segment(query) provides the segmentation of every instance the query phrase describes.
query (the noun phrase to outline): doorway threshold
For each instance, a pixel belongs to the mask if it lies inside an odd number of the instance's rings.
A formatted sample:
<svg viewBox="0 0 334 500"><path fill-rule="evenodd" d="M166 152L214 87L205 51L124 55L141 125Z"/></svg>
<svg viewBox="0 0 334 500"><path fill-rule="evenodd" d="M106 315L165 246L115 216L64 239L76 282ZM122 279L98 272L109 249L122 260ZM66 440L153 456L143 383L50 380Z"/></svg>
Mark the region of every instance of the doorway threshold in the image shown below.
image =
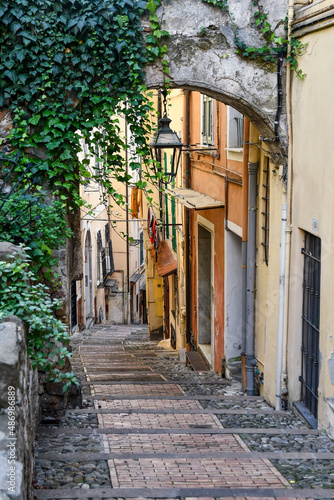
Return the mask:
<svg viewBox="0 0 334 500"><path fill-rule="evenodd" d="M209 368L212 369L211 362L211 344L198 344L198 350L202 355L203 356L206 363L207 363Z"/></svg>
<svg viewBox="0 0 334 500"><path fill-rule="evenodd" d="M314 416L306 407L302 402L293 402L293 405L296 409L299 415L303 417L310 426L314 429L318 429L318 422L316 418Z"/></svg>

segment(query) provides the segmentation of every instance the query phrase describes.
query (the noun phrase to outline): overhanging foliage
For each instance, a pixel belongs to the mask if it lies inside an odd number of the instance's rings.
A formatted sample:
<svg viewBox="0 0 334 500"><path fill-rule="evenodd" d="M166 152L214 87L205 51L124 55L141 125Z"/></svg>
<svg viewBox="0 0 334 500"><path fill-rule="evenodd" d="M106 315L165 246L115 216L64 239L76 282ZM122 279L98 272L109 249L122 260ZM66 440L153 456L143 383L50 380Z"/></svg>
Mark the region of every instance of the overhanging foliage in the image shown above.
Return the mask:
<svg viewBox="0 0 334 500"><path fill-rule="evenodd" d="M151 105L144 93L144 69L149 61L160 55L161 30L156 37L150 35L150 46L145 43L140 20L147 2L140 0L25 0L3 0L0 5L0 44L1 50L0 73L0 106L9 108L14 113L14 127L10 135L12 148L21 150L23 161L29 156L39 157L35 162L35 172L53 188L63 199L81 204L78 195L78 181L83 182L92 175L88 168L89 158L79 162L77 154L81 148L80 139L84 138L91 154L100 153L100 171L96 176L102 185L120 202L120 195L113 190L110 174L122 181L127 181L124 163L124 150L128 147L121 135L116 113L124 115L129 125L140 157L145 158L148 152L146 140L151 131L149 116ZM139 168L140 164L132 163L131 168Z"/></svg>

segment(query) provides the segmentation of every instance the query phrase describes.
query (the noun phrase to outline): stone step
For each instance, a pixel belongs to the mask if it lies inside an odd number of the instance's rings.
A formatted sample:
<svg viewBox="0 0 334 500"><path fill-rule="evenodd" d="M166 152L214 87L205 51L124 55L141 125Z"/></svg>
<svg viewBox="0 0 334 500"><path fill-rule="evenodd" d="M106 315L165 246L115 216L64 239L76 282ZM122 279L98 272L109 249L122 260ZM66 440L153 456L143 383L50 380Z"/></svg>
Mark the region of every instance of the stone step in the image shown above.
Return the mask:
<svg viewBox="0 0 334 500"><path fill-rule="evenodd" d="M280 434L284 435L289 434L312 435L319 435L319 431L312 429L300 429L296 428L292 429L281 428L283 429L273 428L217 428L213 429L203 428L199 427L197 428L119 428L107 427L90 429L92 428L71 428L39 427L38 431L41 435L68 434L94 435L99 434L183 434L265 434L267 435Z"/></svg>
<svg viewBox="0 0 334 500"><path fill-rule="evenodd" d="M221 498L227 498L232 499L238 498L242 499L251 498L266 498L266 500L273 500L277 498L285 498L302 500L305 499L327 499L334 498L330 490L321 488L300 488L296 489L292 488L251 488L247 487L237 488L176 488L116 488L72 489L61 488L52 490L39 489L34 492L37 500L75 499L91 498L102 499L115 499L146 498L151 500L158 499L179 499L190 500L194 498L207 498L219 500Z"/></svg>
<svg viewBox="0 0 334 500"><path fill-rule="evenodd" d="M67 413L76 414L124 414L160 414L164 415L175 414L184 414L186 410L178 409L136 409L132 408L126 409L121 408L117 409L110 408L91 408L83 409L71 409L67 411ZM209 414L219 415L223 414L234 415L256 415L260 412L261 414L276 415L286 415L286 411L278 411L271 409L242 409L238 410L226 409L221 409L217 410L213 409L203 409L199 408L197 409L187 409L186 414L196 415Z"/></svg>
<svg viewBox="0 0 334 500"><path fill-rule="evenodd" d="M149 400L165 400L163 399L172 400L206 400L210 401L214 400L221 401L259 401L264 402L264 398L260 396L237 396L215 395L200 395L192 396L194 395L162 396L119 396L111 398L110 394L104 395L89 395L85 396L85 399L90 400L125 400L129 399L142 400L140 399Z"/></svg>
<svg viewBox="0 0 334 500"><path fill-rule="evenodd" d="M244 459L255 460L259 459L278 460L334 460L334 453L328 452L273 452L247 452L243 450L239 452L211 452L165 453L99 453L44 453L39 455L38 460L57 461L63 462L72 461L81 463L102 460L138 460L143 458L148 459L174 460L185 459L189 460L202 459L222 459L227 460L243 458Z"/></svg>
<svg viewBox="0 0 334 500"><path fill-rule="evenodd" d="M221 385L230 386L231 382L227 380L210 381L196 382L198 381L193 382L181 380L162 380L160 381L144 381L145 385L155 384L166 385L206 385ZM144 382L139 382L135 380L131 381L132 380L125 380L121 385L142 385ZM119 385L119 382L105 381L99 381L97 385L112 385L116 384ZM92 382L83 382L82 385L92 385Z"/></svg>

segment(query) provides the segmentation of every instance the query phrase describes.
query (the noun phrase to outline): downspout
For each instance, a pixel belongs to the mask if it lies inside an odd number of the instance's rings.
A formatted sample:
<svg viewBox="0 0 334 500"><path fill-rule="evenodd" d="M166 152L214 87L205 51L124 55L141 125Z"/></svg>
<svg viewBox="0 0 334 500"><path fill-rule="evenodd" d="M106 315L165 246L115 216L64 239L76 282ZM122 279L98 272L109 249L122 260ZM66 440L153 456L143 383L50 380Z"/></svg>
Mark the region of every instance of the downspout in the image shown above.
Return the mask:
<svg viewBox="0 0 334 500"><path fill-rule="evenodd" d="M250 122L245 116L244 118L244 144L243 151L242 188L242 264L241 262L242 270L242 348L241 357L242 375L243 389L245 392L247 387L246 368L246 314L247 308L246 304L247 290L247 238L248 216L248 168L249 146Z"/></svg>
<svg viewBox="0 0 334 500"><path fill-rule="evenodd" d="M293 160L292 156L293 150L292 118L291 107L291 71L289 62L287 62L286 89L287 122L288 128L288 153L287 188L287 193L284 193L283 205L287 205L286 213L284 245L285 249L285 280L284 295L282 296L283 306L283 311L280 311L284 319L279 318L278 337L277 344L281 346L282 352L277 351L276 393L276 410L282 410L282 395L286 397L288 393L287 370L287 349L288 331L290 274L292 217L292 189L293 167ZM290 40L291 34L291 25L294 15L294 0L289 0L288 23L288 40ZM288 43L288 57L290 52L290 46ZM283 240L281 243L281 251L282 249ZM282 238L283 236L283 226L282 228ZM284 218L282 210L282 219ZM282 220L282 226L285 221ZM278 338L282 336L282 340Z"/></svg>
<svg viewBox="0 0 334 500"><path fill-rule="evenodd" d="M282 215L281 236L280 259L280 269L279 292L278 322L277 343L277 353L276 376L276 403L275 408L277 411L281 410L281 380L283 359L284 317L284 302L285 286L286 242L287 203L282 203ZM283 201L286 201L286 192L283 195Z"/></svg>
<svg viewBox="0 0 334 500"><path fill-rule="evenodd" d="M191 317L190 313L191 309L191 280L190 255L190 239L189 235L190 231L190 217L189 210L185 208L185 251L186 293L185 316L182 311L182 317L185 321L185 343L189 345L191 344ZM190 142L190 90L185 90L185 105L184 114L185 118L184 131L184 141L187 148L188 149ZM189 152L185 152L184 159L183 183L183 187L190 188L190 159Z"/></svg>
<svg viewBox="0 0 334 500"><path fill-rule="evenodd" d="M256 229L257 207L257 175L259 154L257 147L251 146L250 150L248 166L248 232L247 255L247 274L246 307L246 373L247 395L251 396L255 394L254 387L254 368L256 361L254 354L255 318L255 288L256 266ZM259 139L256 129L251 124L250 131L250 143L257 143Z"/></svg>

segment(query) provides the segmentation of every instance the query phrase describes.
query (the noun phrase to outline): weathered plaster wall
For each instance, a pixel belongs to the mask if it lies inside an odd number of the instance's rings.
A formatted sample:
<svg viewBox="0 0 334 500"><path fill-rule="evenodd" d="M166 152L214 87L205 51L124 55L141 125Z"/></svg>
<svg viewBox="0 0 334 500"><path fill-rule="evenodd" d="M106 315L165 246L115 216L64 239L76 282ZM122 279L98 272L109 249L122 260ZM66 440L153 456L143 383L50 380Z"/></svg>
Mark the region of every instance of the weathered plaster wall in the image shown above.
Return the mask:
<svg viewBox="0 0 334 500"><path fill-rule="evenodd" d="M273 406L275 398L277 339L279 292L279 258L281 238L281 220L282 206L283 184L273 164L269 163L269 187L270 191L269 220L269 248L268 267L264 259L264 232L262 228L264 224L263 211L264 211L263 196L265 195L263 184L267 183L263 170L267 168L266 157L261 153L258 172L258 183L257 238L256 283L256 310L255 333L255 353L260 373L264 373L264 385L259 384L260 391Z"/></svg>
<svg viewBox="0 0 334 500"><path fill-rule="evenodd" d="M292 259L294 265L291 271L291 280L290 293L291 301L290 310L296 312L290 316L289 331L289 392L292 402L300 399L300 385L298 378L301 373L301 344L302 326L301 322L302 306L303 259L300 251L304 244L304 235L305 231L321 238L320 343L319 416L319 426L326 429L333 437L334 433L334 381L332 375L333 370L334 334L334 291L333 287L334 273L334 177L333 173L334 158L332 126L334 118L334 99L330 77L326 77L334 66L334 52L327 49L334 44L334 28L330 27L316 31L311 31L300 39L302 43L308 43L307 49L300 59L300 66L307 76L303 81L293 80L292 84L293 140L293 190L292 223L295 229L292 234Z"/></svg>
<svg viewBox="0 0 334 500"><path fill-rule="evenodd" d="M171 87L199 90L238 109L250 119L263 137L272 137L277 104L277 80L276 69L261 62L244 60L236 56L233 31L230 17L218 7L211 6L199 0L165 0L157 12L157 17L163 21L163 27L171 34L170 39L165 41L168 47L167 58L169 62ZM255 8L251 0L242 0L238 2L229 2L232 13L236 23L240 28L241 39L250 45L261 46L252 14ZM275 26L285 18L288 10L288 1L263 0L262 4L270 22ZM147 68L146 82L149 87L158 87L164 85L164 77L161 64L156 63ZM283 112L280 125L281 129L282 144L286 144L286 136L285 117ZM143 18L143 24L146 29L149 25L148 19ZM279 26L276 33L284 34L283 26ZM201 37L201 28L205 28L205 35Z"/></svg>

